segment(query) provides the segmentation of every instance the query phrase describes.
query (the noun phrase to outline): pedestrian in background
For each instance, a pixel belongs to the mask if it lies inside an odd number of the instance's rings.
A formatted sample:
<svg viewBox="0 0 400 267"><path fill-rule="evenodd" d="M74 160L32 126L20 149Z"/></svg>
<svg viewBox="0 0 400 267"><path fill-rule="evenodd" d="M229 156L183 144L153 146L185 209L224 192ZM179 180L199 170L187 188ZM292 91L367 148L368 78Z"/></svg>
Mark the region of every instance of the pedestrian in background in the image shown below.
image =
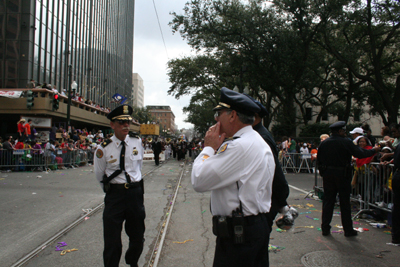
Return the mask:
<svg viewBox="0 0 400 267"><path fill-rule="evenodd" d="M23 139L24 142L26 139L30 139L31 135L31 129L32 119L28 119L28 122L24 124L25 134L26 137L24 141Z"/></svg>
<svg viewBox="0 0 400 267"><path fill-rule="evenodd" d="M351 161L352 156L359 158L363 158L370 157L380 150L379 146L369 150L362 149L346 137L346 122L339 121L329 126L333 135L320 143L317 160L320 173L323 178L323 186L324 192L321 229L322 229L322 235L326 236L330 235L331 223L335 203L337 194L339 194L341 217L345 237L357 236L357 232L353 228L353 224L351 216L350 196L351 188L351 180L352 176Z"/></svg>
<svg viewBox="0 0 400 267"><path fill-rule="evenodd" d="M397 145L394 152L386 153L382 156L381 161L386 165L390 163L394 165L392 179L393 206L392 209L392 230L391 228L392 238L391 243L386 244L391 245L400 246L400 146ZM393 130L400 132L400 124L396 124L392 126ZM389 160L390 157L393 157L393 159Z"/></svg>
<svg viewBox="0 0 400 267"><path fill-rule="evenodd" d="M159 156L162 150L162 146L161 143L158 138L153 142L152 146L153 154L154 154L155 164L157 167L159 164Z"/></svg>
<svg viewBox="0 0 400 267"><path fill-rule="evenodd" d="M26 121L25 119L20 119L17 123L18 130L18 134L17 136L18 140L22 141L26 140L24 139L26 138L24 125Z"/></svg>
<svg viewBox="0 0 400 267"><path fill-rule="evenodd" d="M269 146L252 127L254 120L254 114L260 111L259 107L245 95L235 92L224 87L221 91L220 104L214 108L216 124L209 128L205 136L204 149L194 161L191 178L193 188L198 192L211 191L211 211L213 215L213 231L217 238L213 266L229 267L258 266L269 266L268 246L270 231L271 230L265 215L271 207L272 184L275 168L274 155Z"/></svg>

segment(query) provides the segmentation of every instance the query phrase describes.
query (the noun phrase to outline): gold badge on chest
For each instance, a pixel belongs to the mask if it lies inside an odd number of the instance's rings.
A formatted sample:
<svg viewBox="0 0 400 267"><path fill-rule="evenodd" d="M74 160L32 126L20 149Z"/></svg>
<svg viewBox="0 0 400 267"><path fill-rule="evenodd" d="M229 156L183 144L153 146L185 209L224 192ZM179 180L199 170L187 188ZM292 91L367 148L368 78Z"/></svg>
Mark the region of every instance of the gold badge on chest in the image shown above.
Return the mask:
<svg viewBox="0 0 400 267"><path fill-rule="evenodd" d="M133 155L138 155L138 151L135 146L133 149Z"/></svg>

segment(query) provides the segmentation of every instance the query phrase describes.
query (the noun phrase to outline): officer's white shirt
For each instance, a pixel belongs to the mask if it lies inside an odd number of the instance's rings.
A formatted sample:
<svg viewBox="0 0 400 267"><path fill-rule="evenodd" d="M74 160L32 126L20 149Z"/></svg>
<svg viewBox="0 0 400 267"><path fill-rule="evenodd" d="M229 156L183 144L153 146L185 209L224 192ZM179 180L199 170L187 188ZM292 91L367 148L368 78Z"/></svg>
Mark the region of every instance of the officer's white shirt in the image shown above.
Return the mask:
<svg viewBox="0 0 400 267"><path fill-rule="evenodd" d="M108 178L111 174L120 169L120 164L121 142L115 135L111 137L112 142L107 145L106 147L98 146L94 158L94 167L96 179L101 182L105 173ZM128 134L125 139L125 170L129 175L132 182L136 182L142 180L141 170L143 162L143 156L144 152L141 140L138 138L129 137ZM127 183L124 171L109 182L113 184L122 184ZM103 187L102 183L99 184Z"/></svg>
<svg viewBox="0 0 400 267"><path fill-rule="evenodd" d="M253 130L251 126L246 126L233 135L240 138L224 142L215 154L213 147L205 147L196 159L193 165L191 178L194 189L199 192L211 191L211 209L213 215L231 216L232 211L240 206L239 199L242 203L244 215L246 216L269 212L271 204L272 184L275 168L275 164L273 154L270 148L267 144L257 132ZM239 183L239 190L237 187L237 180Z"/></svg>

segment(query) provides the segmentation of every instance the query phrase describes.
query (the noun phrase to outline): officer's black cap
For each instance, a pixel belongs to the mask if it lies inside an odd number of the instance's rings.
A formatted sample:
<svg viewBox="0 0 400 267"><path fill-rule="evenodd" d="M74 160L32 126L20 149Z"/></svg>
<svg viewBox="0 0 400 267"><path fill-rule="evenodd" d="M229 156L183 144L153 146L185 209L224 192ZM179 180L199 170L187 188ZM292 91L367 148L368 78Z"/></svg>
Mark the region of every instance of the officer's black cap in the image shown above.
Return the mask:
<svg viewBox="0 0 400 267"><path fill-rule="evenodd" d="M249 115L253 115L260 112L260 107L248 97L243 94L236 92L225 87L221 88L221 93L219 105L218 105L213 109L214 111L224 109L231 109L244 114Z"/></svg>
<svg viewBox="0 0 400 267"><path fill-rule="evenodd" d="M113 110L107 115L107 118L112 121L117 120L132 120L131 114L133 113L133 109L131 106L127 105L122 105L117 107Z"/></svg>
<svg viewBox="0 0 400 267"><path fill-rule="evenodd" d="M340 121L336 122L330 125L329 128L332 130L337 130L342 129L346 130L346 122L344 121Z"/></svg>
<svg viewBox="0 0 400 267"><path fill-rule="evenodd" d="M261 111L257 112L258 114L261 118L264 117L269 114L269 113L265 107L257 100L250 96L246 94L243 95L246 95L248 97L255 103L259 106L260 110Z"/></svg>

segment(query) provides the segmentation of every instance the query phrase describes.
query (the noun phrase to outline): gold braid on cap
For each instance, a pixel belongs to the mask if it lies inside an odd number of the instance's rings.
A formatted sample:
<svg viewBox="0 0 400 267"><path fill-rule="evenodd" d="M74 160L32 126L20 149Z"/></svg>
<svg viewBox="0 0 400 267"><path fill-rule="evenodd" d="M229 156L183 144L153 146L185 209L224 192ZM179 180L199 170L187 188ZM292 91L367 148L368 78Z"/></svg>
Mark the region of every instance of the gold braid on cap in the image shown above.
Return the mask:
<svg viewBox="0 0 400 267"><path fill-rule="evenodd" d="M118 115L120 116L113 117L112 120L132 120L132 117L128 115Z"/></svg>

